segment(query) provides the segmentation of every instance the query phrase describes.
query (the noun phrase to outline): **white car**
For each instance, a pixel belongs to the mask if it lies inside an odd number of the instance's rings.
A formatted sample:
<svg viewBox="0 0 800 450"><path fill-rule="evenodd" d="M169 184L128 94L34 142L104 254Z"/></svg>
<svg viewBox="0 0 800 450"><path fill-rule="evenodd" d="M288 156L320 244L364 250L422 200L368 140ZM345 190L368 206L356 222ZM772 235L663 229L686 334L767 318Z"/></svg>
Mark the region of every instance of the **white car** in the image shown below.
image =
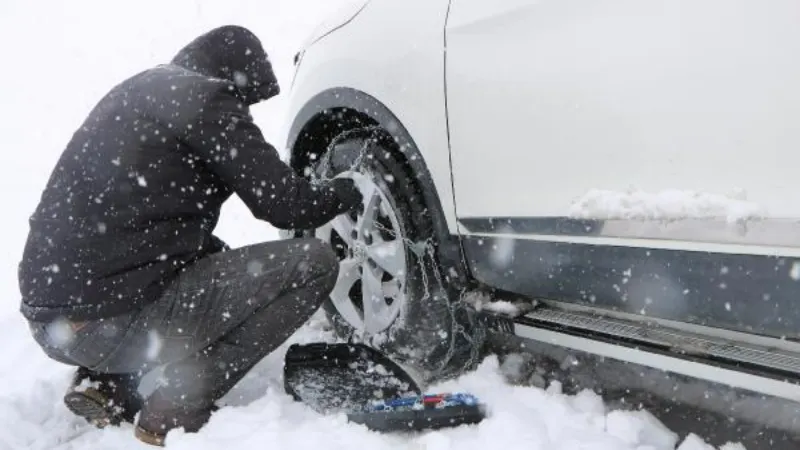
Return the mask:
<svg viewBox="0 0 800 450"><path fill-rule="evenodd" d="M311 178L352 177L366 196L363 212L338 218L322 229L301 231L329 241L342 257L339 281L326 309L340 335L366 340L432 378L458 373L475 361L489 332L522 338L527 348L560 364L562 356L604 360L591 378L687 402L726 412L732 403L675 386L707 386L704 392L735 392L737 403L781 405L796 414L769 418L778 427L793 427L800 398L800 212L800 25L800 2L785 0L591 0L360 0L323 23L297 55L291 93L288 144L293 168ZM759 407L740 408L730 414L759 420ZM602 369L616 362L631 369L630 377Z"/></svg>

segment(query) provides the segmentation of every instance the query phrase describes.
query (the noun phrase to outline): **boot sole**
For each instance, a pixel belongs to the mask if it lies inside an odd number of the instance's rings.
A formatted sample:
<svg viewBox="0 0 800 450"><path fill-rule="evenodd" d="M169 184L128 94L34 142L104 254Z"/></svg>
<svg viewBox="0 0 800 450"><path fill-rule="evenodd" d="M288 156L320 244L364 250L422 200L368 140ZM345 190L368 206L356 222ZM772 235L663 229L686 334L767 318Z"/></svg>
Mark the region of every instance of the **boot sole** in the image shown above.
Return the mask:
<svg viewBox="0 0 800 450"><path fill-rule="evenodd" d="M152 433L146 430L139 426L136 426L134 433L136 438L140 441L146 444L153 446L163 447L165 440L165 436L160 435Z"/></svg>
<svg viewBox="0 0 800 450"><path fill-rule="evenodd" d="M142 442L149 445L163 447L165 447L166 433L156 433L149 431L140 425L141 421L140 417L140 422L135 425L134 434L137 439ZM199 428L206 424L205 423L197 428L189 427L191 428L182 427L186 432L195 433L199 431ZM213 404L210 409L212 414L220 409L219 405Z"/></svg>
<svg viewBox="0 0 800 450"><path fill-rule="evenodd" d="M104 428L110 425L119 425L121 420L104 406L107 402L104 396L94 389L89 388L81 392L71 392L65 395L64 400L66 407L77 416L82 417L90 423L98 428Z"/></svg>

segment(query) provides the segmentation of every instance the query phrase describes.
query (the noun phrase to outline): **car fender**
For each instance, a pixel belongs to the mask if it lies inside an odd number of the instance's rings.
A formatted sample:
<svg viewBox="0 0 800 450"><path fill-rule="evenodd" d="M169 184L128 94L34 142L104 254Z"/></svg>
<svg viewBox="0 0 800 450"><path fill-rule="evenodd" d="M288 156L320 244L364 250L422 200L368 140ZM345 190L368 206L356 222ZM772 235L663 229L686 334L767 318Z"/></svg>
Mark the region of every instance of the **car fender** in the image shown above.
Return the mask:
<svg viewBox="0 0 800 450"><path fill-rule="evenodd" d="M358 112L383 117L393 117L385 125L387 131L394 134L390 128L400 124L422 159L437 193L447 229L456 235L457 226L451 175L444 78L444 30L449 0L410 0L403 2L387 0L372 0L348 23L303 49L296 71L290 95L287 116L290 136L285 139L290 150L304 119L314 107L309 105L324 99L328 107L349 107L351 103L362 108L370 108L365 104L381 105L382 112L365 109ZM366 95L374 100L364 100Z"/></svg>

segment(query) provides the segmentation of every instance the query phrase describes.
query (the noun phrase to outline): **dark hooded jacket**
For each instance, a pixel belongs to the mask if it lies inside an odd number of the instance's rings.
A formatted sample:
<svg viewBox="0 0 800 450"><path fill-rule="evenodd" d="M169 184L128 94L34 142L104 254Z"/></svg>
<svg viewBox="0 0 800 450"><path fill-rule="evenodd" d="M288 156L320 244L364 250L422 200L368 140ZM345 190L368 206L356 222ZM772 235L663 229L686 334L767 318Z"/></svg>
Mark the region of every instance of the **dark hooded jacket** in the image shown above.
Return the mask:
<svg viewBox="0 0 800 450"><path fill-rule="evenodd" d="M98 104L72 138L53 171L30 221L30 231L19 270L22 314L31 321L48 321L58 318L81 321L123 314L157 299L177 271L207 254L223 250L224 244L213 235L222 204L235 192L256 217L283 229L318 227L347 209L332 187L316 187L297 175L280 159L276 149L267 143L249 114L249 106L278 94L279 88L268 57L257 38L244 28L230 26L216 29L196 39L178 53L171 63L142 72L114 87Z"/></svg>

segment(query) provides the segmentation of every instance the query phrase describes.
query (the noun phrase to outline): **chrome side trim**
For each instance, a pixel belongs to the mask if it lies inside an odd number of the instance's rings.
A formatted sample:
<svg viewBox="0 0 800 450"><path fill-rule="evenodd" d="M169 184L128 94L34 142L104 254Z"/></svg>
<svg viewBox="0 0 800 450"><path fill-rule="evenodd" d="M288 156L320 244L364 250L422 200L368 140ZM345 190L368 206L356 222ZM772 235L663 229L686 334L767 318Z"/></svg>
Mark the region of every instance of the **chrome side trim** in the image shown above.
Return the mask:
<svg viewBox="0 0 800 450"><path fill-rule="evenodd" d="M487 243L492 244L509 243L515 240L522 240L555 243L580 244L611 247L622 247L651 249L674 250L688 252L699 252L725 254L736 254L770 256L778 256L800 258L800 247L781 247L750 244L746 245L726 243L712 243L693 241L660 240L656 239L632 238L569 236L522 234L507 234L475 233L468 236L487 237ZM800 267L797 268L800 274Z"/></svg>
<svg viewBox="0 0 800 450"><path fill-rule="evenodd" d="M520 337L613 359L641 365L668 372L674 373L750 391L794 401L800 401L800 385L701 363L689 360L651 352L645 350L617 345L549 330L537 328L528 325L516 323L514 327L514 334Z"/></svg>
<svg viewBox="0 0 800 450"><path fill-rule="evenodd" d="M665 243L656 243L654 248L677 248L676 243L687 243L721 244L743 246L800 248L800 219L782 219L768 218L731 222L723 218L691 218L676 220L639 220L615 219L607 220L579 219L567 217L492 217L490 218L460 218L459 222L466 234L477 235L502 235L544 240L577 242L576 238L585 243L599 242L599 238L650 241L669 241ZM645 246L637 242L636 246Z"/></svg>

